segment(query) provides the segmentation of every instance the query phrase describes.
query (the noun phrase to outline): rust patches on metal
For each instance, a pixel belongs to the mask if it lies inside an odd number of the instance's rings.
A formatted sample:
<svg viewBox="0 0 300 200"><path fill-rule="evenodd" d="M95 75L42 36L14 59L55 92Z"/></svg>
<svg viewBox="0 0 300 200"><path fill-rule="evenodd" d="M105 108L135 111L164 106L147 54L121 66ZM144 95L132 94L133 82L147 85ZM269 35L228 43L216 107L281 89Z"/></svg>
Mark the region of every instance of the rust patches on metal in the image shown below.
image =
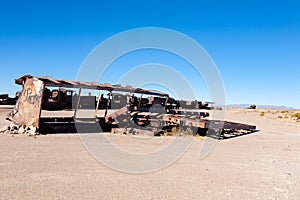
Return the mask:
<svg viewBox="0 0 300 200"><path fill-rule="evenodd" d="M18 125L23 126L33 126L37 128L39 128L39 122L41 110L41 106L44 87L44 83L40 80L31 76L27 75L15 80L17 84L22 84L23 88L20 96L12 112L8 114L8 120L9 120Z"/></svg>
<svg viewBox="0 0 300 200"><path fill-rule="evenodd" d="M107 84L109 83L100 84L96 82L88 82L72 81L60 79L53 79L50 77L46 76L42 76L40 77L36 77L37 79L42 80L45 86L54 87L78 88L90 89L97 90L116 91L123 92L127 92L143 94L154 95L169 97L169 95L165 93L159 91L153 90L147 90L139 88L134 88L129 86L113 85ZM21 81L19 81L17 84L21 85ZM18 79L22 80L22 77ZM25 76L29 76L31 75L27 75Z"/></svg>
<svg viewBox="0 0 300 200"><path fill-rule="evenodd" d="M233 122L213 120L208 120L209 113L197 109L213 109L207 105L213 102L185 101L179 101L169 97L169 95L155 90L147 90L139 88L134 88L130 86L112 85L106 83L102 84L94 82L89 82L71 81L59 79L53 79L47 76L39 77L34 77L30 75L25 75L15 80L15 83L24 86L13 111L8 115L8 119L13 122L13 126L7 128L6 130L12 133L21 133L28 132L28 126L33 134L41 125L40 130L47 126L47 122L53 122L53 119L47 118L40 119L41 115L42 105L43 103L43 109L55 110L56 109L68 109L72 107L73 93L67 95L71 101L64 99L57 98L52 95L50 100L50 90L45 87L53 87L74 88L79 89L79 94L75 101L77 101L73 117L68 119L56 117L54 121L66 122L70 124L78 120L77 113L80 103L81 89L106 90L108 93L108 99L102 97L103 93L99 93L95 114L87 120L94 119L106 130L118 128L129 129L128 133L132 132L131 129L139 129L138 132L151 130L155 136L163 132L175 132L178 127L186 132L191 130L200 135L205 135L209 129L218 130L222 130L222 134L227 131L245 130L251 132L255 131L256 127L251 125L237 123ZM131 97L124 95L119 96L120 94L113 95L112 92L127 92L131 93ZM103 117L97 117L97 110L102 108L105 113ZM92 104L96 103L96 96L93 96L91 101L87 104ZM118 102L116 108L111 107L111 101ZM116 111L108 114L108 109L119 109ZM59 90L52 90L57 93L62 92L66 97L66 93ZM151 95L149 98L143 98L142 94ZM133 94L141 94L139 99Z"/></svg>

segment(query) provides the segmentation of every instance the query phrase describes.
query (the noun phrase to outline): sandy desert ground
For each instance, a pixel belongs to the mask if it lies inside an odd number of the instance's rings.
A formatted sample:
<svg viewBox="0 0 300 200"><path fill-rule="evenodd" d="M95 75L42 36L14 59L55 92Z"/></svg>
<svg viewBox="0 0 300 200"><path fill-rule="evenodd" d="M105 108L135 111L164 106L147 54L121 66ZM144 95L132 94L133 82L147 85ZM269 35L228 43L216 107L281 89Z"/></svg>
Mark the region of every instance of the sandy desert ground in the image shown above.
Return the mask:
<svg viewBox="0 0 300 200"><path fill-rule="evenodd" d="M78 134L51 134L32 137L25 135L18 135L0 134L0 199L300 199L300 122L291 118L291 113L296 111L284 111L263 109L251 110L233 108L226 110L226 119L256 125L259 131L254 133L224 140L219 140L211 152L203 159L199 158L202 145L208 139L199 137L187 138L192 142L190 148L176 161L169 166L153 172L138 174L125 173L110 168L104 165L92 156L83 145ZM162 147L173 139L172 137L159 137L143 139L138 139L128 136L106 134L109 141L120 147L131 151L148 152ZM2 108L0 112L0 127L9 123L4 120L5 114L10 110Z"/></svg>

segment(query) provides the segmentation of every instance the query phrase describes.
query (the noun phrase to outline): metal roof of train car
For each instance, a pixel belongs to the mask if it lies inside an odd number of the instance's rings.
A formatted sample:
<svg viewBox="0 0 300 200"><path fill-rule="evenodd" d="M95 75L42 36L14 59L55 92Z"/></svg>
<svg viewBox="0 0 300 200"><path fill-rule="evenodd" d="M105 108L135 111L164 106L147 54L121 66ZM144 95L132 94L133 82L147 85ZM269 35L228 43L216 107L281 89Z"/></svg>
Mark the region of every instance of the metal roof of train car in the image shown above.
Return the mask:
<svg viewBox="0 0 300 200"><path fill-rule="evenodd" d="M161 91L151 90L147 90L140 88L134 88L130 86L112 85L105 83L106 84L102 84L95 82L90 82L72 81L61 79L52 79L51 77L47 76L43 76L39 77L34 77L44 82L44 86L55 87L78 88L89 89L99 90L116 91L124 92L137 93L143 94L169 97L169 95L165 93L159 92ZM21 85L27 78L31 78L34 76L29 75L25 75L15 80L15 83Z"/></svg>

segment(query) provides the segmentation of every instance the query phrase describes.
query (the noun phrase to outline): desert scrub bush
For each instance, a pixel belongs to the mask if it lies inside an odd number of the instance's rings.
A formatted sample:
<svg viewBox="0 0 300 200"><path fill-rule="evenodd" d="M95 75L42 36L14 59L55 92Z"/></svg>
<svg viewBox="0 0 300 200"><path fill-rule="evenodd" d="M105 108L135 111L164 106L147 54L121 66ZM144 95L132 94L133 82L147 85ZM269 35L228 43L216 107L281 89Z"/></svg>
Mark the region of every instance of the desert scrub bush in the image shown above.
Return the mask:
<svg viewBox="0 0 300 200"><path fill-rule="evenodd" d="M294 118L300 119L300 112L296 113L295 113L291 116Z"/></svg>
<svg viewBox="0 0 300 200"><path fill-rule="evenodd" d="M280 115L277 117L280 119L282 119L282 116Z"/></svg>
<svg viewBox="0 0 300 200"><path fill-rule="evenodd" d="M261 112L260 115L260 116L264 116L265 114L265 112Z"/></svg>
<svg viewBox="0 0 300 200"><path fill-rule="evenodd" d="M289 113L289 111L287 110L282 110L281 112L282 114L287 113Z"/></svg>
<svg viewBox="0 0 300 200"><path fill-rule="evenodd" d="M285 115L284 118L287 119L288 117L288 115Z"/></svg>

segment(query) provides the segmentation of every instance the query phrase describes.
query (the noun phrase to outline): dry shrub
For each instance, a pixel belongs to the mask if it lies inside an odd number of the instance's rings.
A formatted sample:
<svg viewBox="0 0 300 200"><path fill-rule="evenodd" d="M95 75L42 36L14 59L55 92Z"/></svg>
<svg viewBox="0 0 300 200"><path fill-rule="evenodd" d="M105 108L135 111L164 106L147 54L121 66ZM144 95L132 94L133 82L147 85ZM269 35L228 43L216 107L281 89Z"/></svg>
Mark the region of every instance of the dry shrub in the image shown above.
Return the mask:
<svg viewBox="0 0 300 200"><path fill-rule="evenodd" d="M300 112L296 113L291 116L294 118L300 119Z"/></svg>
<svg viewBox="0 0 300 200"><path fill-rule="evenodd" d="M289 113L289 111L287 110L282 110L281 112L282 114L287 113Z"/></svg>

